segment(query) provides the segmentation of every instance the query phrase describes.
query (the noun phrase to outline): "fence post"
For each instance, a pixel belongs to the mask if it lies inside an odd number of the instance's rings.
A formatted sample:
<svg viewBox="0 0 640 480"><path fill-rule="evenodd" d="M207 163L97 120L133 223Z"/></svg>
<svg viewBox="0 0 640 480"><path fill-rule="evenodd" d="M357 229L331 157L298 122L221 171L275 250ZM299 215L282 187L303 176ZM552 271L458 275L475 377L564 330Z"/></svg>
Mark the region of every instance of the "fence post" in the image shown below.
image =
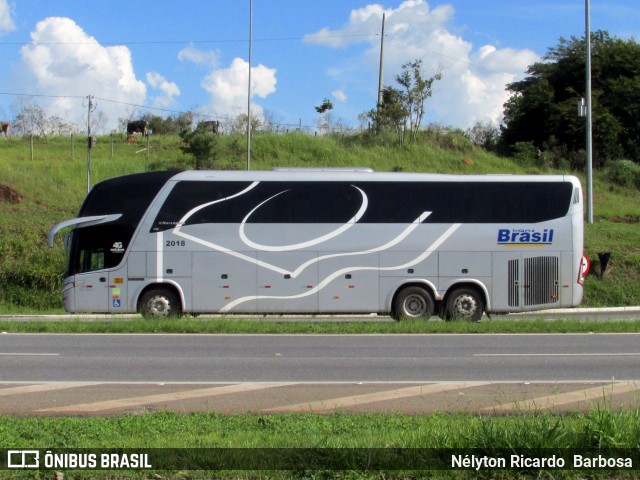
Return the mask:
<svg viewBox="0 0 640 480"><path fill-rule="evenodd" d="M33 138L33 134L30 134L30 158L32 162L34 159L34 151Z"/></svg>
<svg viewBox="0 0 640 480"><path fill-rule="evenodd" d="M111 148L111 160L113 160L114 152L114 146L113 133L110 134Z"/></svg>
<svg viewBox="0 0 640 480"><path fill-rule="evenodd" d="M72 131L71 136L71 159L73 162L74 158L74 134Z"/></svg>

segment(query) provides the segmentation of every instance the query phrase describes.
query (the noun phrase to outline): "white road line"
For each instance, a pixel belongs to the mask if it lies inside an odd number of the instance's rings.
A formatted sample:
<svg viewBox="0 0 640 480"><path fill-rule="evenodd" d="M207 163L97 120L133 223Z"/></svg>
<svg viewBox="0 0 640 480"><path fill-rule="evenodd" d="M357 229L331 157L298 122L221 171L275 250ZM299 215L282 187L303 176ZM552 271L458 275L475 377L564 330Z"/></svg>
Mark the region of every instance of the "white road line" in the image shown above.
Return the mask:
<svg viewBox="0 0 640 480"><path fill-rule="evenodd" d="M490 384L490 382L444 382L432 384L421 385L360 395L350 396L289 405L285 405L262 410L263 413L294 412L321 412L345 407L363 405L372 403L406 398L468 388L476 387Z"/></svg>
<svg viewBox="0 0 640 480"><path fill-rule="evenodd" d="M607 399L616 394L621 394L640 390L640 384L636 381L628 381L626 382L618 382L600 385L600 386L587 389L578 390L552 395L538 397L526 401L509 403L492 407L486 407L481 411L498 413L505 412L517 411L546 410L559 406L573 403L589 401L597 399Z"/></svg>
<svg viewBox="0 0 640 480"><path fill-rule="evenodd" d="M582 357L586 356L605 357L617 357L640 356L640 353L628 352L630 353L537 353L539 354L533 353L527 354L523 353L503 354L474 354L473 357Z"/></svg>
<svg viewBox="0 0 640 480"><path fill-rule="evenodd" d="M60 356L60 354L58 353L38 353L10 352L2 352L4 353L0 353L0 356Z"/></svg>
<svg viewBox="0 0 640 480"><path fill-rule="evenodd" d="M37 410L37 412L57 413L74 412L96 412L115 409L120 409L128 407L178 401L206 397L213 397L223 395L247 392L283 386L281 383L245 383L231 385L169 393L111 400L89 403L56 407Z"/></svg>
<svg viewBox="0 0 640 480"><path fill-rule="evenodd" d="M32 393L36 393L75 388L98 385L100 383L92 382L71 382L67 383L61 382L63 383L52 383L28 385L16 387L12 387L0 389L0 397Z"/></svg>

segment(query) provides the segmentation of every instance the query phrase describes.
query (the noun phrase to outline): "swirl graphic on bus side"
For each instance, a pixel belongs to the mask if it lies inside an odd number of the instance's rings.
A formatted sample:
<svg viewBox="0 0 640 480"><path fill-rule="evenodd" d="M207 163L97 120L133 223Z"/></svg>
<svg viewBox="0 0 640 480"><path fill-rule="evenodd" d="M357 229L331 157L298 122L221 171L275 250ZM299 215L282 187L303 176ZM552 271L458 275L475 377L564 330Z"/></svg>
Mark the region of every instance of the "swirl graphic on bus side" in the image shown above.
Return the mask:
<svg viewBox="0 0 640 480"><path fill-rule="evenodd" d="M361 195L362 201L359 209L354 216L338 228L322 236L303 242L292 244L275 246L260 244L251 240L247 235L245 231L245 226L253 214L264 205L273 199L288 192L290 190L285 190L276 194L265 200L252 209L244 218L240 225L239 232L239 236L243 243L248 246L257 250L277 252L297 250L317 245L336 237L345 232L358 222L366 212L368 205L368 198L365 192L361 189L352 185Z"/></svg>

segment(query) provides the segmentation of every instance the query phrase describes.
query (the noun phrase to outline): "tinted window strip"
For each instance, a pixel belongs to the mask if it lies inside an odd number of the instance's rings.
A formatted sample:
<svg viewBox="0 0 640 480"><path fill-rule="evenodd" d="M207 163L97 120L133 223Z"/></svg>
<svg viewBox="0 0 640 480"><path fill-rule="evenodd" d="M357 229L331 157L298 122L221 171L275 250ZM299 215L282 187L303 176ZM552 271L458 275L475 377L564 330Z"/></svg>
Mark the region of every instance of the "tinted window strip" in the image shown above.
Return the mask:
<svg viewBox="0 0 640 480"><path fill-rule="evenodd" d="M426 222L433 223L536 223L566 216L572 198L573 186L568 182L304 182L262 182L242 195L228 200L222 200L248 188L250 182L211 182L183 181L176 185L160 210L153 224L152 231L166 230L176 225L187 213L204 204L219 201L190 214L185 225L208 223L240 223L246 218L247 223L342 223L350 221L367 203L364 215L358 219L358 223L411 223L424 212L432 212Z"/></svg>

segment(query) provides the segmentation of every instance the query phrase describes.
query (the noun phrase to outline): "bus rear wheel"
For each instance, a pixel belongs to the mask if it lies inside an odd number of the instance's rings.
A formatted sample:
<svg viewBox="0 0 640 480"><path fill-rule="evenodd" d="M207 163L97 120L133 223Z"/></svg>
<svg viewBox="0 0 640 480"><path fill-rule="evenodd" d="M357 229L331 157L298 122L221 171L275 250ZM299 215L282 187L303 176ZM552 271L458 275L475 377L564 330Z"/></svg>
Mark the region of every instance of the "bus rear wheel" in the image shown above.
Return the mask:
<svg viewBox="0 0 640 480"><path fill-rule="evenodd" d="M394 318L397 320L404 318L409 318L414 319L418 318L426 320L432 316L434 311L434 302L430 293L423 288L415 286L411 286L403 289L399 292L394 303Z"/></svg>
<svg viewBox="0 0 640 480"><path fill-rule="evenodd" d="M165 288L155 288L144 293L140 300L139 309L143 317L148 318L163 318L176 317L180 315L181 311L179 300L173 291Z"/></svg>
<svg viewBox="0 0 640 480"><path fill-rule="evenodd" d="M484 302L483 298L475 288L459 288L453 291L448 295L445 308L445 316L447 320L464 320L472 322L478 322L482 317L484 310Z"/></svg>

